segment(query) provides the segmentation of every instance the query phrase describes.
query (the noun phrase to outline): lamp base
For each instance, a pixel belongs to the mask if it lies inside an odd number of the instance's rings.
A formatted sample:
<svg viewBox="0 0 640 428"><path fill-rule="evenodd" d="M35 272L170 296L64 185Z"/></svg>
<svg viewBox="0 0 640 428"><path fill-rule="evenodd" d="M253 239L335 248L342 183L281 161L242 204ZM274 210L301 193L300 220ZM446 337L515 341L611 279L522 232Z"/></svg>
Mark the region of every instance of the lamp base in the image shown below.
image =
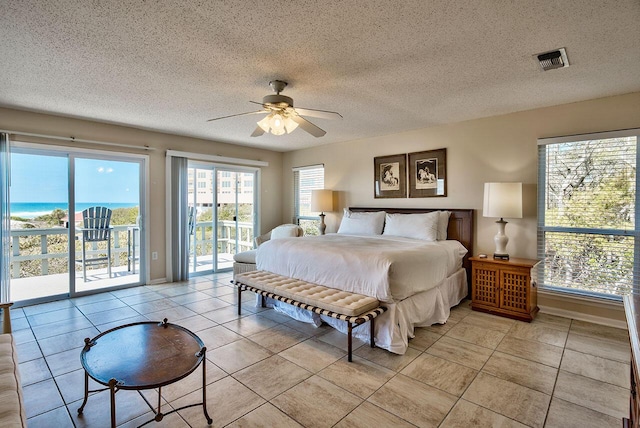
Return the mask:
<svg viewBox="0 0 640 428"><path fill-rule="evenodd" d="M320 223L318 227L320 235L325 235L326 225L324 221L325 214L323 213L322 213L318 216L320 216Z"/></svg>
<svg viewBox="0 0 640 428"><path fill-rule="evenodd" d="M500 220L495 222L498 226L498 233L494 236L495 250L493 258L497 260L509 260L509 256L506 250L507 245L509 240L505 233L505 229L507 222L501 218Z"/></svg>

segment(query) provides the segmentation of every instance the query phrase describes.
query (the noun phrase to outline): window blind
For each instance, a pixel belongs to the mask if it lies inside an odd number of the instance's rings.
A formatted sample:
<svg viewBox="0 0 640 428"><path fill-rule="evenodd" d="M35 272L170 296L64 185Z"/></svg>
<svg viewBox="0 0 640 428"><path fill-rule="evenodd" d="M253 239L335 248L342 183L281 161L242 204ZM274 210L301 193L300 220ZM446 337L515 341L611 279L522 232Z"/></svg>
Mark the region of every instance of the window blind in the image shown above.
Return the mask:
<svg viewBox="0 0 640 428"><path fill-rule="evenodd" d="M538 256L541 261L538 268L538 283L544 288L618 299L622 295L639 291L639 246L638 196L638 146L640 130L628 130L623 132L596 134L539 140L538 203Z"/></svg>
<svg viewBox="0 0 640 428"><path fill-rule="evenodd" d="M313 216L317 216L318 213L313 213L310 208L311 206L311 191L317 189L324 189L324 165L314 165L314 166L294 168L294 221L297 225L301 218L308 218Z"/></svg>

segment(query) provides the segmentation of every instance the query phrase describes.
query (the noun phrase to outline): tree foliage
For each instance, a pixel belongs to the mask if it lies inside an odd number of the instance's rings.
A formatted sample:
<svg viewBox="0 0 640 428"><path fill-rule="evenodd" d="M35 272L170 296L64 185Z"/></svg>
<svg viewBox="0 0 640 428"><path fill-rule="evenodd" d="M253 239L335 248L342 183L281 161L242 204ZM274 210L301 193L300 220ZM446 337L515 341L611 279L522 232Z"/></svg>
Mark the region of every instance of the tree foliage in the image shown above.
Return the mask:
<svg viewBox="0 0 640 428"><path fill-rule="evenodd" d="M33 219L37 222L43 222L50 226L56 226L60 225L62 218L67 217L67 211L60 209L54 209L51 213L39 216Z"/></svg>
<svg viewBox="0 0 640 428"><path fill-rule="evenodd" d="M544 281L546 285L575 288L601 293L622 294L628 292L633 280L634 238L624 235L625 230L635 230L636 170L636 138L621 138L617 139L588 141L547 146L546 199L544 227L559 227L572 232L558 231L548 231L544 234L545 256Z"/></svg>

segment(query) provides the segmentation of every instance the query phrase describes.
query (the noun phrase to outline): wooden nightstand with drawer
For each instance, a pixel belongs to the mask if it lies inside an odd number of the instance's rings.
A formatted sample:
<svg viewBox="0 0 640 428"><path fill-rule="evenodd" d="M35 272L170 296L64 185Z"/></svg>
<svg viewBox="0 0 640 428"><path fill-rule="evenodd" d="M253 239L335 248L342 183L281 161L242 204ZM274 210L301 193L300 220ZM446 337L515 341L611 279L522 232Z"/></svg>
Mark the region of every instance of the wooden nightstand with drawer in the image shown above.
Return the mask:
<svg viewBox="0 0 640 428"><path fill-rule="evenodd" d="M514 258L507 260L497 260L490 258L471 257L472 265L472 301L471 306L473 310L485 312L529 322L533 320L539 309L537 305L537 288L531 274L532 268L537 264L539 260Z"/></svg>

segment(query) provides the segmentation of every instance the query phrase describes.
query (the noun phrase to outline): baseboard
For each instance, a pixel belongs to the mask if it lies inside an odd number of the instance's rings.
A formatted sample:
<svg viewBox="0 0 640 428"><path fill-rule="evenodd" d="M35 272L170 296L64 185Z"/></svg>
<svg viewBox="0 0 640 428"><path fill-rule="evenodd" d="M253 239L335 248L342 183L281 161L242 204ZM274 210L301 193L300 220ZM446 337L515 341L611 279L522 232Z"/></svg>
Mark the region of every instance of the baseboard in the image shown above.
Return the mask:
<svg viewBox="0 0 640 428"><path fill-rule="evenodd" d="M626 329L627 325L624 313L624 307L621 301L604 300L583 296L568 295L564 293L538 290L539 301L543 299L555 304L547 305L539 303L540 312L544 313L573 319L617 328Z"/></svg>
<svg viewBox="0 0 640 428"><path fill-rule="evenodd" d="M153 280L147 281L146 285L154 285L163 284L167 282L166 278L159 278Z"/></svg>
<svg viewBox="0 0 640 428"><path fill-rule="evenodd" d="M607 317L601 317L580 312L565 310L553 307L540 306L540 313L559 316L587 322L618 328L623 329L627 329L627 325L626 321L615 320Z"/></svg>

